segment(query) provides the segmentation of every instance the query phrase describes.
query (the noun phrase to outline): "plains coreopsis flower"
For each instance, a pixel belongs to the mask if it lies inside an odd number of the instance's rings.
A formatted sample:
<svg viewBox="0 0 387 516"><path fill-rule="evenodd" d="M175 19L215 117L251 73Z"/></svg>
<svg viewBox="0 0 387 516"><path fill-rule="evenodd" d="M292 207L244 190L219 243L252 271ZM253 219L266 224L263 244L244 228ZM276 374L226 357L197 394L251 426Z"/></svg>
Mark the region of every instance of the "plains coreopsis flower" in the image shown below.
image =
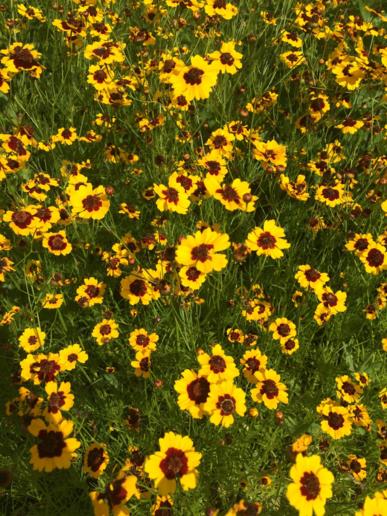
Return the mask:
<svg viewBox="0 0 387 516"><path fill-rule="evenodd" d="M290 243L286 241L284 229L279 226L277 226L274 220L268 220L264 222L263 228L255 227L248 235L245 244L249 249L256 252L258 256L263 255L269 256L274 259L282 258L284 254L282 250L290 248Z"/></svg>
<svg viewBox="0 0 387 516"><path fill-rule="evenodd" d="M219 70L217 63L208 63L203 57L196 55L191 58L191 64L180 69L178 74L171 76L169 80L173 88L175 96L183 95L188 101L208 98L212 89L216 83Z"/></svg>
<svg viewBox="0 0 387 516"><path fill-rule="evenodd" d="M38 438L38 443L31 448L31 462L34 470L51 472L55 469L66 469L70 467L72 460L76 455L74 452L79 448L80 443L77 439L70 437L73 430L73 422L68 420L63 420L57 423L46 423L41 419L33 419L28 429L31 434Z"/></svg>
<svg viewBox="0 0 387 516"><path fill-rule="evenodd" d="M332 485L334 481L334 477L332 473L322 465L319 455L313 455L308 457L298 454L296 460L290 471L290 476L293 482L288 485L286 495L290 504L298 510L300 516L310 516L314 513L318 516L323 516L325 512L325 504L327 499L332 497Z"/></svg>
<svg viewBox="0 0 387 516"><path fill-rule="evenodd" d="M161 495L167 495L176 491L176 480L179 479L181 486L185 491L196 487L198 475L197 467L199 466L201 460L202 454L196 451L191 440L188 436L184 436L171 432L167 432L164 437L159 439L160 450L147 458L144 467L146 472L154 482L156 488Z"/></svg>
<svg viewBox="0 0 387 516"><path fill-rule="evenodd" d="M227 428L234 423L235 415L243 416L246 411L245 398L245 394L243 390L232 383L233 382L229 380L211 385L209 395L203 409L210 415L210 421L216 425L221 425Z"/></svg>
<svg viewBox="0 0 387 516"><path fill-rule="evenodd" d="M227 257L220 252L229 248L230 244L228 235L216 232L207 227L204 231L198 231L194 234L183 238L177 247L176 252L176 261L181 265L194 266L200 271L207 274L213 271L221 271L227 264Z"/></svg>
<svg viewBox="0 0 387 516"><path fill-rule="evenodd" d="M182 374L182 378L175 381L174 388L179 395L178 398L178 404L181 410L186 410L190 413L192 417L197 419L202 418L205 412L204 409L204 405L207 401L210 390L210 384L206 377L191 370L186 369Z"/></svg>

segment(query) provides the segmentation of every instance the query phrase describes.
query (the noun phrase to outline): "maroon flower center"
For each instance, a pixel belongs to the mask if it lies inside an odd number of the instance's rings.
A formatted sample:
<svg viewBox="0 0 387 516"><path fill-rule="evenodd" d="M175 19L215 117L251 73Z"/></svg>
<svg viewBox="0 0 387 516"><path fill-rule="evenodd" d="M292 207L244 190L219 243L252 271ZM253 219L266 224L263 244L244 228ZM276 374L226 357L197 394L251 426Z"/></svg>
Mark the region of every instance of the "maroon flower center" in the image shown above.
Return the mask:
<svg viewBox="0 0 387 516"><path fill-rule="evenodd" d="M189 267L191 268L187 269L186 274L187 278L191 281L195 281L198 279L200 275L200 271L199 271L194 267Z"/></svg>
<svg viewBox="0 0 387 516"><path fill-rule="evenodd" d="M194 401L196 405L200 405L206 401L209 393L210 387L210 383L203 377L201 377L196 379L187 386L187 390L189 398Z"/></svg>
<svg viewBox="0 0 387 516"><path fill-rule="evenodd" d="M33 217L32 216L29 212L22 210L20 211L14 212L12 215L12 222L17 226L21 228L25 228L29 226L32 221Z"/></svg>
<svg viewBox="0 0 387 516"><path fill-rule="evenodd" d="M357 460L353 459L350 463L350 469L356 473L358 473L362 470L361 465Z"/></svg>
<svg viewBox="0 0 387 516"><path fill-rule="evenodd" d="M226 201L230 202L234 202L238 205L240 203L240 199L238 194L235 189L230 186L231 185L225 185L223 189L219 189L215 192L222 194L221 195Z"/></svg>
<svg viewBox="0 0 387 516"><path fill-rule="evenodd" d="M375 267L379 267L383 264L384 260L384 254L380 251L377 249L373 248L368 252L367 256L367 260L370 266Z"/></svg>
<svg viewBox="0 0 387 516"><path fill-rule="evenodd" d="M121 478L123 479L116 480L112 482L107 486L106 491L106 496L110 507L118 506L126 499L127 495L127 491L123 488L122 484L123 484L126 478Z"/></svg>
<svg viewBox="0 0 387 516"><path fill-rule="evenodd" d="M324 293L322 296L322 301L323 299L324 306L328 306L333 307L337 305L338 301L338 299L336 295L331 293Z"/></svg>
<svg viewBox="0 0 387 516"><path fill-rule="evenodd" d="M224 372L226 368L226 362L223 357L218 355L213 355L209 361L209 364L212 371L217 374L220 373Z"/></svg>
<svg viewBox="0 0 387 516"><path fill-rule="evenodd" d="M140 346L145 347L149 344L150 340L148 336L146 335L141 334L136 337L136 344Z"/></svg>
<svg viewBox="0 0 387 516"><path fill-rule="evenodd" d="M327 187L322 190L322 194L323 196L331 201L337 200L338 199L340 195L338 191L336 189L329 187Z"/></svg>
<svg viewBox="0 0 387 516"><path fill-rule="evenodd" d="M71 353L68 357L68 361L71 362L73 362L77 360L78 359L78 355L74 353Z"/></svg>
<svg viewBox="0 0 387 516"><path fill-rule="evenodd" d="M225 65L232 66L234 62L234 58L233 57L230 53L226 52L221 54L220 59L221 63Z"/></svg>
<svg viewBox="0 0 387 516"><path fill-rule="evenodd" d="M150 366L149 357L146 357L140 360L142 361L139 362L139 366L142 371L147 372L149 371Z"/></svg>
<svg viewBox="0 0 387 516"><path fill-rule="evenodd" d="M193 248L192 247L191 253L192 260L204 262L210 259L209 252L213 247L213 245L209 244L200 244L200 245Z"/></svg>
<svg viewBox="0 0 387 516"><path fill-rule="evenodd" d="M262 248L265 249L271 249L275 248L276 240L276 238L268 232L263 232L259 237L257 241L257 245Z"/></svg>
<svg viewBox="0 0 387 516"><path fill-rule="evenodd" d="M98 296L100 291L99 287L94 285L87 285L86 289L85 287L85 292L89 298L94 298Z"/></svg>
<svg viewBox="0 0 387 516"><path fill-rule="evenodd" d="M37 374L40 381L44 381L46 382L53 381L56 373L60 370L60 366L56 361L44 359L39 362L36 362L32 364L30 369L33 374Z"/></svg>
<svg viewBox="0 0 387 516"><path fill-rule="evenodd" d="M316 269L312 268L309 269L305 271L305 275L306 279L310 282L314 282L318 280L321 276L321 275Z"/></svg>
<svg viewBox="0 0 387 516"><path fill-rule="evenodd" d="M265 394L268 399L272 399L278 396L279 392L278 388L274 380L269 379L263 381L260 393L263 395Z"/></svg>
<svg viewBox="0 0 387 516"><path fill-rule="evenodd" d="M87 460L87 464L90 469L94 472L97 472L100 467L103 463L104 461L104 452L103 448L94 448L88 453Z"/></svg>
<svg viewBox="0 0 387 516"><path fill-rule="evenodd" d="M165 61L163 65L163 72L165 73L169 73L175 68L176 64L174 60L170 59L169 59Z"/></svg>
<svg viewBox="0 0 387 516"><path fill-rule="evenodd" d="M311 102L311 106L312 110L317 112L323 110L323 109L325 106L325 102L320 98L316 98L318 99L313 99Z"/></svg>
<svg viewBox="0 0 387 516"><path fill-rule="evenodd" d="M193 86L193 85L197 85L201 84L202 80L202 76L204 75L204 71L200 70L200 69L195 67L191 67L189 71L185 73L183 77L184 77L185 82Z"/></svg>
<svg viewBox="0 0 387 516"><path fill-rule="evenodd" d="M147 291L147 289L146 285L144 281L139 279L135 279L130 285L129 289L132 294L138 297L141 297L145 295Z"/></svg>
<svg viewBox="0 0 387 516"><path fill-rule="evenodd" d="M48 402L48 411L52 413L57 413L60 409L65 403L65 396L64 392L60 391L56 393L55 392L50 395Z"/></svg>
<svg viewBox="0 0 387 516"><path fill-rule="evenodd" d="M179 201L179 196L178 192L175 188L169 187L171 188L164 189L163 192L164 195L166 200L170 203L177 205Z"/></svg>
<svg viewBox="0 0 387 516"><path fill-rule="evenodd" d="M103 70L97 70L93 75L94 80L99 83L103 83L107 78L108 77L107 73Z"/></svg>
<svg viewBox="0 0 387 516"><path fill-rule="evenodd" d="M367 239L365 238L359 238L354 245L354 248L358 250L359 251L364 251L369 245L369 243Z"/></svg>
<svg viewBox="0 0 387 516"><path fill-rule="evenodd" d="M344 382L342 385L342 390L346 393L350 395L354 395L356 392L356 390L352 383L348 382Z"/></svg>
<svg viewBox="0 0 387 516"><path fill-rule="evenodd" d="M337 430L343 427L344 423L344 418L342 415L335 412L330 412L328 416L328 422L329 426L335 430Z"/></svg>
<svg viewBox="0 0 387 516"><path fill-rule="evenodd" d="M314 473L310 472L306 472L300 480L301 484L301 493L308 501L313 500L317 498L320 492L320 482L318 478Z"/></svg>
<svg viewBox="0 0 387 516"><path fill-rule="evenodd" d="M67 244L63 236L58 234L59 235L53 235L49 237L48 241L48 245L50 249L57 251L61 251L65 249L67 245Z"/></svg>
<svg viewBox="0 0 387 516"><path fill-rule="evenodd" d="M231 396L227 394L223 396L220 396L216 405L218 409L220 409L222 417L223 416L225 416L230 415L235 412L235 408L236 404L235 399Z"/></svg>
<svg viewBox="0 0 387 516"><path fill-rule="evenodd" d="M247 359L246 364L250 372L251 371L253 373L259 370L261 364L259 360L255 357L251 357Z"/></svg>
<svg viewBox="0 0 387 516"><path fill-rule="evenodd" d="M292 339L288 339L285 344L285 349L290 351L291 350L295 347L295 341Z"/></svg>
<svg viewBox="0 0 387 516"><path fill-rule="evenodd" d="M16 47L10 57L14 62L16 68L30 69L39 64L34 58L31 52L27 49L20 47Z"/></svg>
<svg viewBox="0 0 387 516"><path fill-rule="evenodd" d="M213 2L213 7L216 9L225 9L226 7L226 0L215 0L214 4Z"/></svg>
<svg viewBox="0 0 387 516"><path fill-rule="evenodd" d="M179 175L176 179L177 183L178 183L187 191L191 188L192 188L193 183L191 179L188 177L184 175Z"/></svg>
<svg viewBox="0 0 387 516"><path fill-rule="evenodd" d="M48 208L42 207L36 212L35 216L41 220L42 222L46 222L50 220L51 218L51 212ZM40 190L39 188L38 190Z"/></svg>
<svg viewBox="0 0 387 516"><path fill-rule="evenodd" d="M109 324L105 324L100 327L100 334L103 335L109 335L111 333L112 329L110 325Z"/></svg>
<svg viewBox="0 0 387 516"><path fill-rule="evenodd" d="M30 345L34 345L37 344L38 340L39 339L35 336L31 336L28 338L28 342Z"/></svg>
<svg viewBox="0 0 387 516"><path fill-rule="evenodd" d="M286 323L282 323L277 327L277 331L280 336L285 337L289 335L290 333L290 326Z"/></svg>
<svg viewBox="0 0 387 516"><path fill-rule="evenodd" d="M168 480L171 480L182 476L188 472L188 460L184 452L184 451L171 447L166 451L166 456L160 463L160 468Z"/></svg>
<svg viewBox="0 0 387 516"><path fill-rule="evenodd" d="M38 435L40 441L37 446L38 452L40 458L47 458L60 457L63 450L66 446L62 432L50 431L45 430L41 430Z"/></svg>
<svg viewBox="0 0 387 516"><path fill-rule="evenodd" d="M82 200L82 204L83 206L88 212L97 211L101 208L102 204L103 204L101 199L96 195L89 195L84 199Z"/></svg>
<svg viewBox="0 0 387 516"><path fill-rule="evenodd" d="M222 135L216 135L214 139L213 140L213 144L216 149L226 146L227 144L228 143L226 138Z"/></svg>

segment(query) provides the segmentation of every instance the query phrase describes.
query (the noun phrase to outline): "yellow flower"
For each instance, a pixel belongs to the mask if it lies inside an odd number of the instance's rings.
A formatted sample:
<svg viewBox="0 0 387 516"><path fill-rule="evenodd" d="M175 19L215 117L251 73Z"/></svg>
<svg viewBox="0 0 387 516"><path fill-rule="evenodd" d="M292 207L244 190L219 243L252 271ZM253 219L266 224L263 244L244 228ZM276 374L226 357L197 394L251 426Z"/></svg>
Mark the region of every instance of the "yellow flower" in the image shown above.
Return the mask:
<svg viewBox="0 0 387 516"><path fill-rule="evenodd" d="M204 409L204 405L207 401L210 390L210 384L207 378L203 375L192 370L187 369L182 372L182 378L175 381L174 387L175 391L179 394L178 399L178 405L181 410L187 410L193 418L198 419L202 418L205 413Z"/></svg>
<svg viewBox="0 0 387 516"><path fill-rule="evenodd" d="M142 349L137 351L135 356L135 360L131 361L131 365L135 370L135 375L139 377L149 378L150 374L151 360L151 351L148 349Z"/></svg>
<svg viewBox="0 0 387 516"><path fill-rule="evenodd" d="M329 403L326 403L323 407L321 412L323 416L323 419L321 423L321 429L335 440L350 435L352 430L352 423L351 419L350 414L347 408Z"/></svg>
<svg viewBox="0 0 387 516"><path fill-rule="evenodd" d="M366 468L367 464L365 457L359 457L353 454L349 454L346 465L349 471L352 475L354 479L360 482L366 478L367 474Z"/></svg>
<svg viewBox="0 0 387 516"><path fill-rule="evenodd" d="M321 185L317 187L315 195L315 199L320 202L332 208L349 201L350 195L344 190L344 186L341 182L337 182L331 186L325 185Z"/></svg>
<svg viewBox="0 0 387 516"><path fill-rule="evenodd" d="M182 187L176 185L175 187L170 186L166 186L162 184L154 184L153 189L158 198L156 202L157 208L161 211L168 211L175 212L181 214L186 214L190 205L190 201L186 193Z"/></svg>
<svg viewBox="0 0 387 516"><path fill-rule="evenodd" d="M209 63L199 55L191 56L191 65L185 66L179 70L179 73L170 77L169 81L172 85L175 97L184 96L189 101L194 100L207 99L216 83L219 71L217 63Z"/></svg>
<svg viewBox="0 0 387 516"><path fill-rule="evenodd" d="M67 419L56 423L46 423L41 419L33 419L28 428L30 433L39 439L39 443L31 448L31 463L34 470L50 472L56 469L68 469L71 465L72 459L77 455L73 452L79 448L80 443L77 439L69 437L73 430L73 423Z"/></svg>
<svg viewBox="0 0 387 516"><path fill-rule="evenodd" d="M300 265L296 274L295 275L295 279L297 280L301 287L315 291L323 287L330 279L327 273L321 273L316 269L309 265Z"/></svg>
<svg viewBox="0 0 387 516"><path fill-rule="evenodd" d="M278 318L270 324L269 329L273 334L272 337L276 340L285 341L288 339L296 336L296 327L293 322L286 318Z"/></svg>
<svg viewBox="0 0 387 516"><path fill-rule="evenodd" d="M212 17L217 15L225 19L225 20L229 20L233 18L238 12L237 7L230 3L227 3L226 0L206 0L204 8L206 14Z"/></svg>
<svg viewBox="0 0 387 516"><path fill-rule="evenodd" d="M110 207L110 202L107 197L105 188L101 185L95 188L89 183L81 185L77 190L73 191L69 201L72 208L73 214L85 219L90 219L90 218L98 220L104 218Z"/></svg>
<svg viewBox="0 0 387 516"><path fill-rule="evenodd" d="M120 293L123 298L128 300L131 305L134 305L140 303L147 305L153 300L160 298L160 292L155 288L152 285L146 278L145 273L133 273L121 280L120 287Z"/></svg>
<svg viewBox="0 0 387 516"><path fill-rule="evenodd" d="M19 338L19 345L22 349L28 353L35 351L43 346L46 337L46 333L41 331L40 328L26 328L22 334Z"/></svg>
<svg viewBox="0 0 387 516"><path fill-rule="evenodd" d="M207 227L204 231L198 231L194 234L182 239L176 250L176 260L180 265L193 266L203 273L209 273L213 271L219 271L226 267L227 263L227 259L225 255L218 252L228 248L230 244L228 235L219 233Z"/></svg>
<svg viewBox="0 0 387 516"><path fill-rule="evenodd" d="M200 366L199 374L206 377L211 384L233 379L239 375L239 371L235 365L234 359L230 356L226 355L220 344L215 344L211 350L211 355L209 355L203 351L199 352L197 358Z"/></svg>
<svg viewBox="0 0 387 516"><path fill-rule="evenodd" d="M294 68L302 64L306 63L306 60L304 56L302 51L290 50L292 51L287 51L279 55L282 62L288 66L290 68Z"/></svg>
<svg viewBox="0 0 387 516"><path fill-rule="evenodd" d="M207 175L204 181L205 186L210 195L221 202L222 205L229 211L240 210L246 212L251 212L255 210L255 201L257 200L257 196L252 195L251 192L249 183L245 181L241 181L239 178L234 180L231 184L220 184L218 179L211 175Z"/></svg>
<svg viewBox="0 0 387 516"><path fill-rule="evenodd" d="M334 315L340 312L343 312L347 310L345 303L348 295L344 292L339 290L335 292L330 288L324 285L317 287L316 294L323 307L331 314Z"/></svg>
<svg viewBox="0 0 387 516"><path fill-rule="evenodd" d="M56 294L52 293L51 295L50 293L45 295L44 299L42 300L42 304L43 308L48 309L56 309L61 307L64 301L64 298L63 294Z"/></svg>
<svg viewBox="0 0 387 516"><path fill-rule="evenodd" d="M179 479L182 487L185 491L196 487L198 475L197 469L201 460L202 454L195 451L192 440L187 436L183 436L171 432L167 432L164 437L159 439L159 444L160 450L147 458L144 467L145 471L154 482L156 488L161 495L167 495L176 491L176 479Z"/></svg>
<svg viewBox="0 0 387 516"><path fill-rule="evenodd" d="M231 380L215 384L211 384L209 395L203 409L210 415L210 421L215 425L221 425L227 428L234 423L235 414L242 416L246 413L245 395L244 391L240 388L234 385Z"/></svg>
<svg viewBox="0 0 387 516"><path fill-rule="evenodd" d="M238 69L242 68L241 58L244 56L241 53L235 50L236 42L231 41L229 42L223 42L220 50L212 52L209 56L212 60L216 61L218 66L221 73L226 73L233 74L237 73Z"/></svg>
<svg viewBox="0 0 387 516"><path fill-rule="evenodd" d="M253 142L253 154L254 158L258 160L273 166L278 167L285 168L287 164L286 146L280 144L273 140L265 142L259 140Z"/></svg>
<svg viewBox="0 0 387 516"><path fill-rule="evenodd" d="M115 339L119 336L118 327L117 323L112 319L104 319L93 328L92 336L96 339L98 345L103 345L110 342L111 340Z"/></svg>
<svg viewBox="0 0 387 516"><path fill-rule="evenodd" d="M256 387L251 390L251 395L253 400L259 403L263 403L269 409L276 409L280 402L287 404L288 400L287 388L280 380L280 375L273 369L265 369L255 372L254 374L256 381Z"/></svg>
<svg viewBox="0 0 387 516"><path fill-rule="evenodd" d="M359 257L365 268L366 272L375 275L387 269L387 265L386 250L384 246L380 244L376 243L372 243Z"/></svg>
<svg viewBox="0 0 387 516"><path fill-rule="evenodd" d="M356 383L352 381L348 375L343 375L335 378L337 389L336 393L337 396L347 403L356 403L358 400L362 392L362 388Z"/></svg>
<svg viewBox="0 0 387 516"><path fill-rule="evenodd" d="M249 249L256 252L258 256L262 255L269 256L274 259L282 258L284 254L282 250L290 248L290 245L285 238L285 234L284 229L279 226L277 226L274 220L268 220L264 222L263 229L256 227L248 234L245 244Z"/></svg>
<svg viewBox="0 0 387 516"><path fill-rule="evenodd" d="M334 481L334 476L328 469L324 468L318 455L313 455L308 457L298 454L296 458L296 463L292 467L290 471L290 476L293 482L288 485L286 495L289 503L299 511L299 516L312 516L312 512L318 516L322 516L325 512L325 504L327 499L332 497L332 485Z"/></svg>
<svg viewBox="0 0 387 516"><path fill-rule="evenodd" d="M83 280L83 284L77 288L76 293L75 301L82 307L91 307L97 304L102 304L106 286L103 282L98 281L95 277L88 277Z"/></svg>
<svg viewBox="0 0 387 516"><path fill-rule="evenodd" d="M47 249L50 253L56 256L67 255L71 253L72 249L72 245L67 239L66 232L62 230L55 233L45 233L43 237L42 243L43 247Z"/></svg>
<svg viewBox="0 0 387 516"><path fill-rule="evenodd" d="M312 442L313 440L312 436L308 434L302 434L301 436L294 441L291 448L293 453L302 453L306 451Z"/></svg>
<svg viewBox="0 0 387 516"><path fill-rule="evenodd" d="M367 496L365 500L364 504L361 510L356 512L354 516L374 516L383 515L387 514L387 497L385 492L376 492L373 497Z"/></svg>
<svg viewBox="0 0 387 516"><path fill-rule="evenodd" d="M266 355L262 354L259 349L256 348L251 350L246 351L243 356L240 360L240 362L243 367L243 373L247 380L251 383L255 384L257 381L255 374L258 371L266 368L267 361L268 359Z"/></svg>
<svg viewBox="0 0 387 516"><path fill-rule="evenodd" d="M73 344L59 351L59 355L61 364L62 364L61 369L65 371L73 370L78 362L84 363L88 360L88 356L86 352L82 350L79 344Z"/></svg>
<svg viewBox="0 0 387 516"><path fill-rule="evenodd" d="M71 386L70 382L61 382L59 386L55 381L51 381L45 384L45 390L48 395L46 411L44 413L45 416L54 415L61 415L60 410L67 411L71 409L74 404L74 396L71 392Z"/></svg>
<svg viewBox="0 0 387 516"><path fill-rule="evenodd" d="M132 348L136 351L140 351L146 349L150 351L156 351L157 343L159 339L158 335L155 333L149 333L143 328L139 328L141 329L136 329L131 332L129 336L129 343Z"/></svg>
<svg viewBox="0 0 387 516"><path fill-rule="evenodd" d="M358 130L364 126L364 122L360 120L355 120L349 117L335 127L341 130L343 134L355 134Z"/></svg>
<svg viewBox="0 0 387 516"><path fill-rule="evenodd" d="M83 465L82 471L94 478L98 478L102 474L109 462L109 456L106 450L106 445L103 443L92 443L87 449L84 456Z"/></svg>

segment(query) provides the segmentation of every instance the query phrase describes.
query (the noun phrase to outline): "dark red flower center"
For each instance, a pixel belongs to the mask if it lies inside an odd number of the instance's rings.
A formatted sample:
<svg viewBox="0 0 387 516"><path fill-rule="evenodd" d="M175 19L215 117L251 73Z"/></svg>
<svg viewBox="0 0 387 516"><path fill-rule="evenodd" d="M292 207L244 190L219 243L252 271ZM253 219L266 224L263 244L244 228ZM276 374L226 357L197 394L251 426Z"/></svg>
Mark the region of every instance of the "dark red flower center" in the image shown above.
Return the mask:
<svg viewBox="0 0 387 516"><path fill-rule="evenodd" d="M321 275L316 269L312 268L309 269L305 271L305 275L306 279L310 282L314 282L318 280L321 276Z"/></svg>
<svg viewBox="0 0 387 516"><path fill-rule="evenodd" d="M223 357L218 355L215 355L210 358L209 363L211 370L216 374L224 372L226 368L226 362Z"/></svg>
<svg viewBox="0 0 387 516"><path fill-rule="evenodd" d="M278 396L279 392L279 390L275 381L270 379L263 381L261 389L261 394L263 395L265 394L268 399L272 399Z"/></svg>
<svg viewBox="0 0 387 516"><path fill-rule="evenodd" d="M168 480L171 480L182 476L188 472L188 461L187 457L183 451L172 447L166 451L166 456L160 463L160 468Z"/></svg>
<svg viewBox="0 0 387 516"><path fill-rule="evenodd" d="M314 473L310 472L306 472L300 480L301 484L301 493L308 501L313 500L317 498L320 492L320 482L318 478Z"/></svg>
<svg viewBox="0 0 387 516"><path fill-rule="evenodd" d="M15 212L12 215L12 222L17 226L23 229L29 226L32 221L33 217L29 212L22 210Z"/></svg>
<svg viewBox="0 0 387 516"><path fill-rule="evenodd" d="M200 245L193 248L192 247L191 254L192 260L204 262L208 260L210 258L209 253L209 252L213 247L213 245L209 244L200 244Z"/></svg>
<svg viewBox="0 0 387 516"><path fill-rule="evenodd" d="M138 297L141 297L145 295L147 291L147 288L145 283L144 280L136 279L130 285L129 289L132 294Z"/></svg>
<svg viewBox="0 0 387 516"><path fill-rule="evenodd" d="M65 395L63 391L60 391L55 393L55 392L51 393L51 394L48 400L48 411L52 413L57 413L60 409L65 403Z"/></svg>
<svg viewBox="0 0 387 516"><path fill-rule="evenodd" d="M55 235L49 236L48 243L49 248L55 251L61 251L65 249L67 245L67 244L63 236L59 234Z"/></svg>
<svg viewBox="0 0 387 516"><path fill-rule="evenodd" d="M328 422L329 426L335 430L337 430L343 427L344 425L344 418L342 415L335 412L330 412L328 416Z"/></svg>
<svg viewBox="0 0 387 516"><path fill-rule="evenodd" d="M104 452L103 448L92 448L94 449L90 450L87 456L87 464L90 469L94 472L97 472L104 461Z"/></svg>
<svg viewBox="0 0 387 516"><path fill-rule="evenodd" d="M83 206L88 212L97 211L101 208L102 204L103 204L102 201L98 195L89 195L84 199L82 200L82 204Z"/></svg>
<svg viewBox="0 0 387 516"><path fill-rule="evenodd" d="M224 416L230 415L234 413L235 411L236 403L235 399L231 396L227 394L224 395L219 397L216 406L221 411L221 415Z"/></svg>
<svg viewBox="0 0 387 516"><path fill-rule="evenodd" d="M276 238L268 232L262 232L257 241L257 245L262 248L265 249L271 249L275 248L276 240Z"/></svg>
<svg viewBox="0 0 387 516"><path fill-rule="evenodd" d="M189 398L194 401L196 405L200 405L206 401L210 390L210 385L206 378L201 377L196 379L187 386L187 390Z"/></svg>
<svg viewBox="0 0 387 516"><path fill-rule="evenodd" d="M220 59L221 63L225 65L232 66L234 63L234 59L232 55L230 53L226 52L221 54Z"/></svg>
<svg viewBox="0 0 387 516"><path fill-rule="evenodd" d="M375 267L379 267L383 264L384 260L384 254L380 251L377 249L373 248L368 252L367 256L367 260L370 266Z"/></svg>
<svg viewBox="0 0 387 516"><path fill-rule="evenodd" d="M63 433L59 431L58 432L54 431L41 430L38 435L40 441L37 446L38 450L38 454L40 458L47 458L60 457L64 448L66 447L66 442L65 444Z"/></svg>
<svg viewBox="0 0 387 516"><path fill-rule="evenodd" d="M185 82L193 86L193 85L197 85L201 84L202 80L202 76L204 75L204 71L200 69L195 67L191 67L189 71L185 73L183 77L184 77Z"/></svg>
<svg viewBox="0 0 387 516"><path fill-rule="evenodd" d="M323 197L330 200L331 201L337 200L340 196L339 192L335 189L330 187L325 187L327 188L323 188L322 193Z"/></svg>

